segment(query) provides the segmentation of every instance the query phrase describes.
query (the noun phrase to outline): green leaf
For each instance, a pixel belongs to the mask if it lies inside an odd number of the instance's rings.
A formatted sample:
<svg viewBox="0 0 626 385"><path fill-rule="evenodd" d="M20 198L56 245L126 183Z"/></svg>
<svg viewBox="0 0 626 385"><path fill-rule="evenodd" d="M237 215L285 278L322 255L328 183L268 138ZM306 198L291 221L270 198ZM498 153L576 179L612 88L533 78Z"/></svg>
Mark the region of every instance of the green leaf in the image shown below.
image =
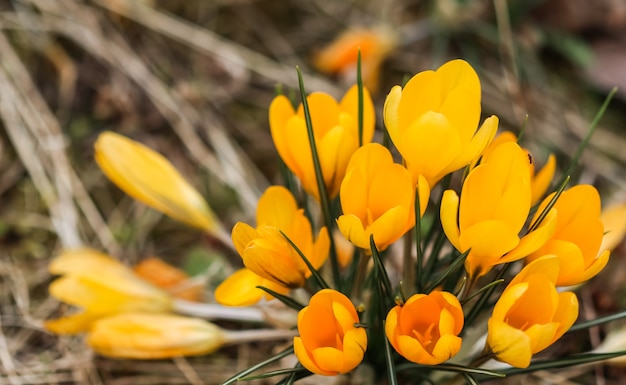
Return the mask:
<svg viewBox="0 0 626 385"><path fill-rule="evenodd" d="M456 272L459 268L463 266L465 260L471 249L468 250L461 254L456 258L452 264L437 277L435 279L429 286L426 291L426 293L429 293L437 287L449 277Z"/></svg>
<svg viewBox="0 0 626 385"><path fill-rule="evenodd" d="M394 359L393 357L393 353L391 350L390 344L385 334L383 332L383 336L385 348L385 358L389 383L389 385L396 385L398 384ZM382 329L385 330L385 321L383 321Z"/></svg>
<svg viewBox="0 0 626 385"><path fill-rule="evenodd" d="M382 259L374 241L373 233L370 237L370 248L372 253L372 257L374 261L374 265L377 272L377 276L380 284L381 284L386 296L391 296L393 292L390 280L383 263Z"/></svg>
<svg viewBox="0 0 626 385"><path fill-rule="evenodd" d="M223 385L229 385L238 381L242 378L252 373L257 370L274 363L293 353L294 351L293 346L288 348L267 359L240 372L220 384Z"/></svg>
<svg viewBox="0 0 626 385"><path fill-rule="evenodd" d="M427 369L435 371L442 371L451 372L472 374L477 375L481 375L487 377L495 377L502 378L507 375L502 371L493 371L484 369L469 367L461 365L451 364L427 365L423 365L412 363L405 363L396 366L396 371L399 372L412 369Z"/></svg>
<svg viewBox="0 0 626 385"><path fill-rule="evenodd" d="M298 311L305 307L305 306L300 303L292 298L276 292L270 289L263 286L255 286L258 288L262 290L271 295L283 303L287 306L297 311Z"/></svg>
<svg viewBox="0 0 626 385"><path fill-rule="evenodd" d="M309 372L302 367L295 367L293 368L289 368L279 369L264 373L257 375L238 378L242 381L247 381L268 378L284 375L290 375L294 373Z"/></svg>
<svg viewBox="0 0 626 385"><path fill-rule="evenodd" d="M568 331L569 332L585 329L600 325L606 323L621 319L626 318L626 310L618 313L612 314L608 316L598 318L578 323L573 325Z"/></svg>
<svg viewBox="0 0 626 385"><path fill-rule="evenodd" d="M504 279L498 279L496 280L491 282L487 284L475 292L471 294L462 300L461 303L463 305L468 302L473 298L474 298L484 292L491 289L491 288L504 282Z"/></svg>
<svg viewBox="0 0 626 385"><path fill-rule="evenodd" d="M539 227L542 222L556 203L560 196L562 194L570 179L567 175L562 181L555 193L544 209L539 215L536 221L532 223L532 224L529 228L528 233L532 232Z"/></svg>

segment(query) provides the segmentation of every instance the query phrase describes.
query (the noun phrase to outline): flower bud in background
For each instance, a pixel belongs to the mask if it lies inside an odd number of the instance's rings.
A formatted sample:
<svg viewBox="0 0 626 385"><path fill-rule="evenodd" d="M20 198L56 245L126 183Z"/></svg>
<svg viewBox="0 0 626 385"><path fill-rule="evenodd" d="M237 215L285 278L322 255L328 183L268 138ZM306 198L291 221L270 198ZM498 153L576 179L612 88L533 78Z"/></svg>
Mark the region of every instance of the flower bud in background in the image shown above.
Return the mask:
<svg viewBox="0 0 626 385"><path fill-rule="evenodd" d="M132 270L111 257L95 250L85 248L65 251L50 263L49 270L51 274L58 274L63 275L51 283L49 289L51 296L82 309L82 312L58 319L46 321L44 325L49 331L59 334L71 334L83 332L89 330L94 322L100 318L118 313L139 311L156 313L170 311L172 307L172 297L166 292L152 285L138 277Z"/></svg>
<svg viewBox="0 0 626 385"><path fill-rule="evenodd" d="M578 301L575 294L571 292L557 292L555 285L559 272L560 264L557 256L547 255L537 259L526 266L522 270L505 289L495 305L492 315L488 322L487 345L498 360L520 368L528 367L533 354L540 352L555 342L571 327L578 317Z"/></svg>
<svg viewBox="0 0 626 385"><path fill-rule="evenodd" d="M278 284L271 280L266 279L258 275L246 268L242 268L233 273L220 284L216 289L214 294L217 302L226 306L247 306L255 304L265 297L266 301L274 298L257 286L261 286L283 295L288 294L290 290L286 287Z"/></svg>
<svg viewBox="0 0 626 385"><path fill-rule="evenodd" d="M367 346L367 335L365 329L354 325L359 322L358 315L354 306L344 294L331 289L323 289L314 294L311 298L309 304L298 313L298 329L300 336L294 338L294 351L301 364L310 371L317 374L330 376L349 372L358 366L363 359Z"/></svg>
<svg viewBox="0 0 626 385"><path fill-rule="evenodd" d="M471 249L465 261L465 267L470 276L479 277L487 273L494 265L518 260L533 252L543 245L554 231L556 223L556 211L551 211L538 228L521 238L519 235L527 219L530 209L531 194L528 158L522 149L515 142L508 142L500 145L484 158L480 165L471 170L463 184L460 199L453 190L445 191L441 205L441 219L444 232L454 247L461 252Z"/></svg>
<svg viewBox="0 0 626 385"><path fill-rule="evenodd" d="M600 218L601 208L600 197L596 189L589 185L577 185L563 192L556 202L554 208L557 212L556 230L547 242L539 249L527 258L529 262L547 254L553 254L559 257L560 265L558 278L556 282L556 286L567 286L579 284L591 278L600 272L608 262L610 250L599 250L604 234L604 227ZM540 213L544 209L554 194L551 194L543 200L536 213Z"/></svg>
<svg viewBox="0 0 626 385"><path fill-rule="evenodd" d="M480 81L474 69L464 60L453 60L444 64L436 71L423 71L412 77L403 88L399 86L393 87L386 99L384 107L384 122L392 141L404 159L416 183L419 175L423 176L432 188L442 177L467 165L479 155L494 137L498 126L498 118L494 116L487 119L477 132L481 109L480 102L481 96Z"/></svg>
<svg viewBox="0 0 626 385"><path fill-rule="evenodd" d="M257 208L257 227L253 228L245 223L239 222L235 225L232 231L232 240L246 267L253 272L261 277L288 288L294 288L303 286L307 278L311 276L310 270L294 248L281 233L285 234L298 248L316 269L320 268L328 256L330 245L329 235L325 227L320 230L316 240L314 237L312 227L303 210L297 207L297 203L289 191L281 186L270 186L259 200Z"/></svg>
<svg viewBox="0 0 626 385"><path fill-rule="evenodd" d="M345 95L339 104L330 95L323 93L312 93L307 97L318 155L325 185L330 199L337 195L351 156L359 147L358 112L358 89L355 84ZM269 115L271 134L276 148L281 158L287 166L300 180L304 189L319 201L319 193L308 134L302 105L295 111L290 101L284 96L280 95L275 98L270 106ZM371 142L374 133L375 115L372 101L368 91L364 87L363 114L363 144Z"/></svg>
<svg viewBox="0 0 626 385"><path fill-rule="evenodd" d="M115 133L106 131L100 135L94 145L96 162L106 176L110 180L127 194L137 200L169 216L174 219L212 234L219 239L229 241L216 217L202 196L180 174L166 158L142 144Z"/></svg>
<svg viewBox="0 0 626 385"><path fill-rule="evenodd" d="M415 186L408 171L401 165L394 163L389 150L379 144L372 143L364 146L356 151L350 162L346 176L341 187L340 197L343 214L337 220L338 227L343 235L356 246L365 249L370 249L370 237L372 234L377 247L382 251L405 234L415 224L414 204ZM421 214L425 211L428 202L430 191L426 182L423 177L417 187L419 191Z"/></svg>
<svg viewBox="0 0 626 385"><path fill-rule="evenodd" d="M441 291L434 291L429 294L416 294L412 296L401 306L395 306L387 315L385 327L385 332L389 341L396 351L408 360L418 364L431 365L436 365L446 361L458 353L461 347L462 339L458 336L464 326L464 317L461 305L457 298L450 293Z"/></svg>
<svg viewBox="0 0 626 385"><path fill-rule="evenodd" d="M124 313L104 318L96 322L88 335L87 342L95 352L104 356L115 358L134 359L159 359L184 356L208 354L218 349L226 342L224 333L221 329L209 322L200 319L167 314Z"/></svg>
<svg viewBox="0 0 626 385"><path fill-rule="evenodd" d="M179 298L190 301L198 302L201 296L203 287L202 283L194 283L190 281L190 277L183 271L155 257L150 257L144 259L133 267L133 271L140 277L153 284L165 290L173 296Z"/></svg>
<svg viewBox="0 0 626 385"><path fill-rule="evenodd" d="M626 203L618 204L608 207L601 212L601 220L604 226L605 233L599 250L613 250L622 242L626 234Z"/></svg>
<svg viewBox="0 0 626 385"><path fill-rule="evenodd" d="M344 79L354 80L356 76L359 50L361 55L361 72L364 85L375 94L378 89L380 68L382 63L397 45L397 38L390 30L380 28L374 29L356 28L345 31L322 50L314 56L313 64L319 71L329 74L338 74Z"/></svg>

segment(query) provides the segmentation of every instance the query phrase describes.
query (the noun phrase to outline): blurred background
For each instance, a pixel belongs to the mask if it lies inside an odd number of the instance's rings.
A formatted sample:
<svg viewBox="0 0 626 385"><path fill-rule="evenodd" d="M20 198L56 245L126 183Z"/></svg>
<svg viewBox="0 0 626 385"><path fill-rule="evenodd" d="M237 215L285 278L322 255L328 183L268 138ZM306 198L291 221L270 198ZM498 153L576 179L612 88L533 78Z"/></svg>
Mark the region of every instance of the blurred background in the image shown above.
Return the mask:
<svg viewBox="0 0 626 385"><path fill-rule="evenodd" d="M297 100L296 66L302 70L307 92L325 91L339 98L355 80L355 67L349 49L330 45L338 40L362 46L364 79L374 96L378 120L378 137L382 137L382 107L387 90L421 70L436 68L449 59L462 57L473 65L482 80L483 115L499 115L502 129L517 131L526 126L522 144L532 150L539 165L553 152L564 170L611 88L620 87L582 158L583 166L575 176L600 188L605 204L626 200L626 4L625 0L483 0L396 1L147 0L0 0L0 384L180 384L213 384L263 358L277 347L251 344L222 350L208 357L142 363L95 358L78 337L55 337L42 330L40 321L58 315L59 304L47 295L49 260L63 248L86 245L103 250L132 265L151 255L160 257L192 275L209 270L204 298L211 301L211 290L241 261L196 230L191 230L132 200L105 179L93 160L93 143L100 131L111 130L133 138L164 154L202 193L228 228L238 220L253 221L256 199L268 184L281 183L278 159L269 132L267 109L278 89ZM583 312L590 318L626 308L624 245L615 252L606 273L580 290ZM537 373L522 377L524 384L626 384L622 369L601 365L550 373ZM570 336L562 346L578 350L596 346L607 331L594 329L587 334ZM375 377L362 373L353 379L355 383L372 384ZM521 383L517 376L506 383Z"/></svg>

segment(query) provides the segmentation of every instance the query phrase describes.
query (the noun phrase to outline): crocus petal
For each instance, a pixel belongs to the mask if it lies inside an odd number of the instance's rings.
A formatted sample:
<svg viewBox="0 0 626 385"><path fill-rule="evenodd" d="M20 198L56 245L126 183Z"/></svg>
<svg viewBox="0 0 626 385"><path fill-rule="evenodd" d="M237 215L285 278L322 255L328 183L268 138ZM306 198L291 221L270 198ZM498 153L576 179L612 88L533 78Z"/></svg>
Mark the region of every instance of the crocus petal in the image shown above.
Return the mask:
<svg viewBox="0 0 626 385"><path fill-rule="evenodd" d="M603 210L601 214L601 220L604 226L605 233L599 250L603 252L605 250L614 250L622 241L626 233L626 204L617 204L619 205L614 205Z"/></svg>
<svg viewBox="0 0 626 385"><path fill-rule="evenodd" d="M503 322L493 318L488 321L488 329L487 342L493 352L500 361L507 363L512 366L520 368L525 368L529 366L532 355L530 348L530 338L522 331Z"/></svg>
<svg viewBox="0 0 626 385"><path fill-rule="evenodd" d="M542 169L534 175L532 182L532 204L535 205L543 196L545 194L551 183L556 169L556 159L554 155L550 154L548 159L546 163Z"/></svg>
<svg viewBox="0 0 626 385"><path fill-rule="evenodd" d="M95 160L108 178L130 196L159 211L181 222L221 236L223 231L213 212L201 195L185 180L168 160L161 155L145 146L113 132L105 132L100 135L95 144Z"/></svg>
<svg viewBox="0 0 626 385"><path fill-rule="evenodd" d="M440 216L442 227L449 241L458 250L463 252L459 238L460 234L457 221L459 206L459 198L455 191L451 190L446 190L443 195L441 203Z"/></svg>
<svg viewBox="0 0 626 385"><path fill-rule="evenodd" d="M311 357L308 352L303 343L301 337L294 337L294 352L298 359L301 364L308 370L316 374L324 375L329 376L338 374L336 372L328 371L320 368Z"/></svg>
<svg viewBox="0 0 626 385"><path fill-rule="evenodd" d="M257 287L264 287L280 294L286 295L290 290L286 287L282 286L261 277L246 268L242 268L231 275L217 287L214 294L217 302L226 306L249 306L257 303L263 298L270 299L274 298L262 290Z"/></svg>

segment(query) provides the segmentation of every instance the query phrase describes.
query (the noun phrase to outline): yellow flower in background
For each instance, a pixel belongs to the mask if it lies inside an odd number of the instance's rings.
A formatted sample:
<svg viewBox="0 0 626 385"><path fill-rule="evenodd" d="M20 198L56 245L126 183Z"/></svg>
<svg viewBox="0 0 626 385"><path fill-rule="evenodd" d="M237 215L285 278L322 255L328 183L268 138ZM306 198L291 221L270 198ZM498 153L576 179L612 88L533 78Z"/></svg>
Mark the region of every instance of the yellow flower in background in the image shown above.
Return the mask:
<svg viewBox="0 0 626 385"><path fill-rule="evenodd" d="M202 294L203 286L201 283L196 283L190 284L190 277L183 271L156 257L149 257L144 259L134 266L133 270L137 276L165 290L173 296L182 299L195 302L199 302Z"/></svg>
<svg viewBox="0 0 626 385"><path fill-rule="evenodd" d="M339 103L330 95L318 92L310 94L307 98L311 116L316 145L326 189L331 198L337 195L350 158L359 146L358 129L358 87L352 86ZM302 104L295 112L290 101L281 95L276 97L270 105L269 118L271 133L275 146L280 156L289 169L299 178L305 190L319 201L319 194ZM363 116L363 143L369 143L373 137L375 121L375 115L372 101L368 92L364 87Z"/></svg>
<svg viewBox="0 0 626 385"><path fill-rule="evenodd" d="M85 248L65 251L50 263L49 270L51 274L63 275L51 283L49 289L51 295L59 300L81 308L82 312L58 319L46 321L44 325L50 331L59 334L71 334L83 332L90 329L94 321L106 316L118 313L139 311L146 312L166 312L172 309L172 297L166 292L141 279L127 267L111 257L95 250Z"/></svg>
<svg viewBox="0 0 626 385"><path fill-rule="evenodd" d="M578 317L578 301L575 294L571 292L557 292L555 285L559 273L560 265L557 256L549 255L537 259L526 266L512 281L503 292L496 304L491 317L488 322L487 344L497 359L515 367L524 368L529 366L532 355L543 350L555 342L571 327Z"/></svg>
<svg viewBox="0 0 626 385"><path fill-rule="evenodd" d="M524 150L529 158L529 167L531 182L531 205L534 205L539 202L549 188L556 170L556 159L554 154L550 154L545 164L540 170L536 172L534 159L531 153L526 148ZM487 156L499 145L506 142L517 142L518 138L515 134L509 131L505 131L497 135L491 143L485 149L482 154L483 158Z"/></svg>
<svg viewBox="0 0 626 385"><path fill-rule="evenodd" d="M465 166L478 157L495 135L498 125L498 117L492 116L486 120L477 132L481 109L480 103L481 93L479 78L473 68L464 60L452 60L443 65L436 71L423 71L412 77L404 87L394 86L386 98L384 109L384 122L394 144L404 159L407 167L412 173L415 182L420 174L425 178L431 188L444 176Z"/></svg>
<svg viewBox="0 0 626 385"><path fill-rule="evenodd" d="M622 242L626 234L626 203L612 205L601 212L601 220L604 226L605 233L599 250L612 250Z"/></svg>
<svg viewBox="0 0 626 385"><path fill-rule="evenodd" d="M387 315L385 327L385 332L389 341L396 351L408 360L418 364L431 365L436 365L446 361L458 353L461 347L462 339L458 336L464 326L464 317L461 305L457 298L450 293L441 291L434 291L428 294L416 294L410 297L404 305L394 307Z"/></svg>
<svg viewBox="0 0 626 385"><path fill-rule="evenodd" d="M285 295L289 293L289 288L278 284L271 280L266 279L258 275L246 268L243 268L238 270L223 281L216 289L214 294L217 302L226 306L249 306L257 303L263 298L267 300L273 299L273 297L257 287L260 286L267 288L277 293Z"/></svg>
<svg viewBox="0 0 626 385"><path fill-rule="evenodd" d="M281 186L270 186L259 200L256 213L257 227L255 228L241 222L236 223L232 231L232 239L236 249L242 258L244 265L250 270L261 277L288 288L302 287L306 279L312 274L305 263L297 252L281 233L285 234L298 248L316 269L320 268L328 256L330 245L329 233L323 226L315 240L312 227L303 210L299 208L295 199L287 189Z"/></svg>
<svg viewBox="0 0 626 385"><path fill-rule="evenodd" d="M591 278L597 274L606 266L610 254L610 250L599 250L604 236L604 227L600 218L601 210L600 196L595 188L589 185L577 185L563 192L553 207L557 212L556 230L547 242L539 249L526 259L532 261L546 254L553 254L558 256L561 264L556 286L567 286L579 284ZM539 206L538 213L547 205L554 194L550 194Z"/></svg>
<svg viewBox="0 0 626 385"><path fill-rule="evenodd" d="M226 339L223 331L212 323L199 319L167 314L127 313L123 313L104 318L96 322L88 335L87 342L95 352L101 355L114 358L135 359L160 359L184 356L208 354L220 348Z"/></svg>
<svg viewBox="0 0 626 385"><path fill-rule="evenodd" d="M378 90L380 68L382 63L397 45L397 37L389 30L379 28L375 29L355 28L342 33L326 47L314 56L313 61L314 66L320 71L329 74L339 74L344 78L353 81L356 77L359 50L361 54L361 72L364 85L374 93Z"/></svg>
<svg viewBox="0 0 626 385"><path fill-rule="evenodd" d="M389 150L379 144L372 143L363 146L355 152L350 162L346 176L341 186L340 197L343 214L337 220L338 228L345 237L356 246L365 249L370 249L370 236L373 235L377 247L382 251L405 234L415 224L414 204L415 186L408 171L401 165L394 163ZM421 214L423 214L428 203L430 191L425 180L422 177L417 187L419 191Z"/></svg>
<svg viewBox="0 0 626 385"><path fill-rule="evenodd" d="M340 292L330 289L323 289L314 294L310 300L309 305L301 310L298 315L298 329L300 336L294 338L294 351L301 364L310 371L317 374L330 376L349 372L358 366L363 359L367 346L367 335L365 329L354 325L360 321L355 308L350 299Z"/></svg>
<svg viewBox="0 0 626 385"><path fill-rule="evenodd" d="M110 180L127 194L137 200L169 216L174 219L212 234L220 239L224 239L224 232L213 212L201 195L187 182L167 159L158 153L140 143L109 131L101 133L94 145L95 151L95 160L103 172Z"/></svg>
<svg viewBox="0 0 626 385"><path fill-rule="evenodd" d="M445 191L442 199L440 215L444 232L454 247L461 252L471 249L465 261L466 271L473 277L478 277L487 273L494 265L514 261L525 257L540 248L553 233L556 223L556 212L552 209L538 228L521 238L519 235L528 217L531 204L531 189L527 155L515 142L506 142L494 149L491 153L484 157L482 162L469 173L463 184L460 199L453 190Z"/></svg>

